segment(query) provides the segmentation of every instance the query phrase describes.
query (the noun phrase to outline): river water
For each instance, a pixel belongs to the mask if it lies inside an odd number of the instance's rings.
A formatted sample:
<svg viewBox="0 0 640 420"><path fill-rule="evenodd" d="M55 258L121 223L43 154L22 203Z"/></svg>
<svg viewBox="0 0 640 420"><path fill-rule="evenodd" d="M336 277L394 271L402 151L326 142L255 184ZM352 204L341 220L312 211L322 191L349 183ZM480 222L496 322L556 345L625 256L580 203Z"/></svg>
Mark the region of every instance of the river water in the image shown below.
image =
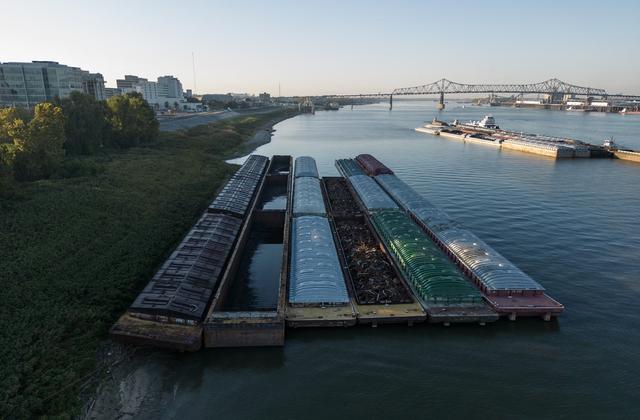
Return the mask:
<svg viewBox="0 0 640 420"><path fill-rule="evenodd" d="M301 116L279 123L271 143L256 150L263 155L283 154L315 156L321 175L336 175L333 159L371 152L419 192L453 216L547 288L547 292L567 307L557 322L544 323L540 318L498 322L484 327L472 325L358 328L287 331L286 347L275 349L207 349L196 354L151 353L140 357L121 393L132 389L140 397L130 405L138 418L306 419L311 418L481 418L502 419L551 417L556 418L640 418L640 230L637 223L640 206L640 164L604 159L559 161L514 151L503 151L416 133L413 129L437 115L432 102L396 102L392 112L385 103ZM630 148L640 149L640 117L600 114L502 108L463 107L450 103L440 119L479 119L490 110L501 128L570 137L599 143L608 135Z"/></svg>

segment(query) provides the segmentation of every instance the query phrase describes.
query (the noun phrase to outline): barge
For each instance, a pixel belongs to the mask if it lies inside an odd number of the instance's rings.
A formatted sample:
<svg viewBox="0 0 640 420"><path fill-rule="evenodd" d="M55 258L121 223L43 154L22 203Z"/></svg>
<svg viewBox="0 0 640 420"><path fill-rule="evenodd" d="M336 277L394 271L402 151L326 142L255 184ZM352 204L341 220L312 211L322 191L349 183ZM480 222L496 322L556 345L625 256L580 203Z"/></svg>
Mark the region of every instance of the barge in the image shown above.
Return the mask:
<svg viewBox="0 0 640 420"><path fill-rule="evenodd" d="M292 161L291 156L273 156L243 229L238 238L238 243L230 259L226 270L203 325L205 347L278 346L284 345L285 333L285 303L288 262L288 248Z"/></svg>
<svg viewBox="0 0 640 420"><path fill-rule="evenodd" d="M512 320L519 316L540 316L547 321L564 311L564 306L545 294L545 289L487 244L471 232L463 228L459 223L452 219L444 212L434 206L395 175L379 175L374 178L380 185L416 223L476 285L483 293L485 301L496 311Z"/></svg>
<svg viewBox="0 0 640 420"><path fill-rule="evenodd" d="M319 177L315 161L309 157L298 157L294 168L292 156L253 156L233 175L169 257L110 331L112 338L135 344L146 344L183 351L195 351L203 347L283 346L286 327L347 327L357 325L436 323L444 324L477 322L483 325L504 316L513 320L522 316L539 316L548 320L560 314L564 307L545 293L545 289L484 242L417 193L395 175L392 170L369 154L336 161L336 166L343 177Z"/></svg>
<svg viewBox="0 0 640 420"><path fill-rule="evenodd" d="M245 217L263 180L268 158L253 154L230 179L204 213L134 301L126 312L111 328L110 335L114 339L137 344L145 344L193 352L202 346L202 323L214 294L223 275L228 260L234 249L238 235L245 224Z"/></svg>
<svg viewBox="0 0 640 420"><path fill-rule="evenodd" d="M477 322L482 324L498 320L498 315L482 299L480 292L459 273L449 262L439 249L434 246L429 238L402 212L394 201L376 182L371 176L392 176L393 172L369 154L366 158L368 165L361 165L366 175L353 175L346 178L353 194L363 209L373 230L412 290L413 294L423 307L428 316L428 322L446 324L464 322ZM345 160L335 162L339 172L346 175L345 168L352 165ZM358 163L363 160L355 158Z"/></svg>
<svg viewBox="0 0 640 420"><path fill-rule="evenodd" d="M420 305L414 299L410 290L373 231L362 209L354 198L344 177L324 177L322 182L332 227L334 231L339 255L345 274L354 296L358 323L375 327L381 324L401 323L412 325L426 320L426 314Z"/></svg>
<svg viewBox="0 0 640 420"><path fill-rule="evenodd" d="M429 124L414 129L419 132L470 143L478 144L506 150L512 150L545 156L555 159L578 158L590 158L611 157L611 153L602 153L602 148L578 140L549 136L503 130L498 127L492 116L486 116L483 120L465 124L455 121L451 124L435 119Z"/></svg>
<svg viewBox="0 0 640 420"><path fill-rule="evenodd" d="M348 290L342 266L339 259L333 233L328 219L316 164L312 158L304 156L296 159L294 183L293 210L290 234L289 279L286 315L287 325L293 327L313 327L352 326L356 324L356 312Z"/></svg>

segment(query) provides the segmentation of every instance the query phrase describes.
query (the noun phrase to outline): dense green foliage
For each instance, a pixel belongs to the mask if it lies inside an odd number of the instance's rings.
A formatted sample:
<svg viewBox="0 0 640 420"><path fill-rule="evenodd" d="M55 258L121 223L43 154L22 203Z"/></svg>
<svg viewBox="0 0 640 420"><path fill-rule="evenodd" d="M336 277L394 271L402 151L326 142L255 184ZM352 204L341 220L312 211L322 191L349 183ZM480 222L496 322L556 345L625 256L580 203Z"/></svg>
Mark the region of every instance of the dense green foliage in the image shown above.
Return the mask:
<svg viewBox="0 0 640 420"><path fill-rule="evenodd" d="M110 128L108 122L108 109L105 101L96 101L93 96L76 91L67 98L58 101L58 105L61 107L66 118L65 130L66 134L66 141L64 145L67 154L74 155L85 155L94 154L110 140Z"/></svg>
<svg viewBox="0 0 640 420"><path fill-rule="evenodd" d="M225 178L235 169L223 160L247 150L246 139L265 121L285 114L275 113L226 121L177 133L161 133L159 139L143 146L100 156L78 157L76 161L103 168L94 175L69 179L52 179L23 184L15 197L0 200L0 273L3 298L0 313L0 417L30 418L43 416L70 417L77 414L81 404L77 396L81 385L96 367L96 349L111 325L125 309L203 210Z"/></svg>
<svg viewBox="0 0 640 420"><path fill-rule="evenodd" d="M118 147L125 148L136 146L153 140L158 136L159 127L154 112L140 94L134 93L127 93L129 94L111 97L107 102L108 113L107 118L110 129L111 142Z"/></svg>
<svg viewBox="0 0 640 420"><path fill-rule="evenodd" d="M55 173L60 166L64 157L63 145L65 140L64 123L64 118L61 108L57 107L50 103L41 103L36 106L33 118L27 124L21 119L15 120L9 133L13 139L15 150L14 171L16 179L24 181L48 178Z"/></svg>
<svg viewBox="0 0 640 420"><path fill-rule="evenodd" d="M12 108L0 109L0 194L7 190L13 178L19 181L28 181L49 178L56 175L63 177L75 176L95 172L78 169L86 166L75 162L63 162L65 151L70 155L87 155L96 154L102 147L117 148L127 148L154 141L159 134L158 123L152 109L139 93L131 93L111 98L107 101L96 101L92 96L78 92L73 92L68 98L57 100L55 104L43 103L37 105L33 115L25 110Z"/></svg>

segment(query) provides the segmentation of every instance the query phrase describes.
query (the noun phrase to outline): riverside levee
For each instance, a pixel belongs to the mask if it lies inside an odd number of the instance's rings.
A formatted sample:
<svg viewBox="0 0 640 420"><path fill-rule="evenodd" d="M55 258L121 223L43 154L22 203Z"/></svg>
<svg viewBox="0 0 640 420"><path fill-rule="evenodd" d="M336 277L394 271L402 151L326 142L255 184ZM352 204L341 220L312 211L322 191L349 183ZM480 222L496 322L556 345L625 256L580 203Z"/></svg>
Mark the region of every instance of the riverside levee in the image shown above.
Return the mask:
<svg viewBox="0 0 640 420"><path fill-rule="evenodd" d="M324 177L322 182L330 215L330 220L336 234L339 255L345 268L345 273L355 297L358 323L375 325L387 323L406 323L410 325L416 322L423 322L426 318L425 312L413 297L411 292L380 243L358 203L353 196L344 177Z"/></svg>
<svg viewBox="0 0 640 420"><path fill-rule="evenodd" d="M203 326L205 347L276 346L283 346L285 337L285 305L288 247L289 215L291 208L290 192L292 165L292 158L288 156L273 156L266 175L242 230L238 238L238 243L229 261L228 265Z"/></svg>
<svg viewBox="0 0 640 420"><path fill-rule="evenodd" d="M202 347L202 322L224 272L240 231L245 224L245 217L252 204L261 185L268 158L253 154L230 179L195 225L156 273L126 312L111 328L110 334L113 338L137 344L146 344L180 350L195 351Z"/></svg>
<svg viewBox="0 0 640 420"><path fill-rule="evenodd" d="M293 214L290 235L290 251L288 301L286 316L287 324L293 327L352 326L356 324L356 313L345 281L345 277L339 260L333 235L327 214L315 160L309 157L300 157L296 159L293 201Z"/></svg>

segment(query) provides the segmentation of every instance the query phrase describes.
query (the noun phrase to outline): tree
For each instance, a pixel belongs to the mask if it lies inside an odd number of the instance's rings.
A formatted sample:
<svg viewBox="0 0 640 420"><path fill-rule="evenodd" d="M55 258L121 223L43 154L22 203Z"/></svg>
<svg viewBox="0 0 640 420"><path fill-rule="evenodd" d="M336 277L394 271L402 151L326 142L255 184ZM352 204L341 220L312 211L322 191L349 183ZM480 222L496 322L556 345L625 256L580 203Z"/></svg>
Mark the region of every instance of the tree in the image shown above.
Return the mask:
<svg viewBox="0 0 640 420"><path fill-rule="evenodd" d="M15 123L21 119L23 123L30 120L31 116L27 110L20 108L2 108L0 111L0 143L12 143L13 139L11 133L14 129L14 125L22 123Z"/></svg>
<svg viewBox="0 0 640 420"><path fill-rule="evenodd" d="M49 177L58 169L64 157L64 151L63 146L65 141L64 116L60 107L56 107L51 103L41 103L35 106L34 118L27 124L21 119L15 119L7 133L13 138L15 149L15 156L14 167L16 180L35 180Z"/></svg>
<svg viewBox="0 0 640 420"><path fill-rule="evenodd" d="M65 123L66 141L64 147L68 154L94 154L99 148L103 146L106 138L108 129L106 104L100 101L96 101L94 97L90 95L75 91L68 97L58 102L65 116Z"/></svg>
<svg viewBox="0 0 640 420"><path fill-rule="evenodd" d="M114 145L124 148L135 146L143 143L152 141L157 138L159 130L154 111L139 93L126 93L128 94L111 97L107 102L107 106L110 113L108 120L111 131L111 139Z"/></svg>

